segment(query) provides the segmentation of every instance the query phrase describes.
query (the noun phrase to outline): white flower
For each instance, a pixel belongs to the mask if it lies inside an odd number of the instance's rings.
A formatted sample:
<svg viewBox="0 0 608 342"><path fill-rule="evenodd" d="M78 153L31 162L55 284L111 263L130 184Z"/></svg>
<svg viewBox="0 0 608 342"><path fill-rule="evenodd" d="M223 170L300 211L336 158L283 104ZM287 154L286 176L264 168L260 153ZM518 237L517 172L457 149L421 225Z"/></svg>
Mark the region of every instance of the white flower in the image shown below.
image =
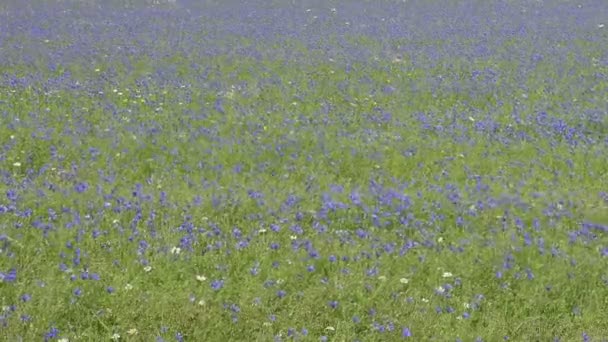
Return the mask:
<svg viewBox="0 0 608 342"><path fill-rule="evenodd" d="M117 333L115 333L111 336L111 340L118 341L121 337L121 335Z"/></svg>
<svg viewBox="0 0 608 342"><path fill-rule="evenodd" d="M409 283L409 279L405 278L401 278L400 281L400 283L404 284L408 284Z"/></svg>
<svg viewBox="0 0 608 342"><path fill-rule="evenodd" d="M450 272L444 272L442 276L444 278L449 278L453 276L454 275Z"/></svg>
<svg viewBox="0 0 608 342"><path fill-rule="evenodd" d="M124 289L128 291L133 289L133 286L131 284L127 283L124 288Z"/></svg>
<svg viewBox="0 0 608 342"><path fill-rule="evenodd" d="M207 280L207 277L203 275L197 275L196 278L198 281L203 282Z"/></svg>
<svg viewBox="0 0 608 342"><path fill-rule="evenodd" d="M132 328L128 330L127 333L127 334L131 335L135 335L138 334L138 330L136 328Z"/></svg>
<svg viewBox="0 0 608 342"><path fill-rule="evenodd" d="M146 272L150 272L152 270L152 266L148 266L150 265L146 266L145 265L144 270Z"/></svg>
<svg viewBox="0 0 608 342"><path fill-rule="evenodd" d="M172 254L176 255L181 253L181 248L179 247L174 246L171 250L171 254Z"/></svg>
<svg viewBox="0 0 608 342"><path fill-rule="evenodd" d="M333 326L329 326L325 328L325 330L330 331L335 331L335 328Z"/></svg>

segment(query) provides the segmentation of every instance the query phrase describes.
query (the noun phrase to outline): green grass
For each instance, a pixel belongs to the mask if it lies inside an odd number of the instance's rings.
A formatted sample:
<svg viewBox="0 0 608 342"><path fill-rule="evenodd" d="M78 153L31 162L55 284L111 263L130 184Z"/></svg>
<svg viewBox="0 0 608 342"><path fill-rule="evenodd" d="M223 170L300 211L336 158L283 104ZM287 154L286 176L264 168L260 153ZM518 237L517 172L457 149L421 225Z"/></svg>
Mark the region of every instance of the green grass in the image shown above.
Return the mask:
<svg viewBox="0 0 608 342"><path fill-rule="evenodd" d="M16 282L0 281L1 335L5 340L39 340L54 326L68 340L108 340L115 334L128 341L149 341L159 335L170 341L179 332L187 341L270 340L295 328L295 339L308 342L326 336L333 341L383 341L400 339L404 326L411 330L413 340L502 340L505 335L512 341L578 340L584 332L596 338L608 337L606 259L600 251L608 246L606 232L595 230L570 242L568 233L581 230L582 221L608 226L608 204L597 195L608 190L605 142L571 144L560 134L544 133L535 122L537 113L544 110L574 127L588 124L580 114L607 100L605 80L583 84L560 72L570 67L584 81L600 70L568 60L563 65L545 61L525 75L515 73L513 63L495 59L448 61L428 69L390 60L353 64L348 72L342 64L317 60L314 65L222 55L206 61L209 73L203 82L185 57L178 54L164 60L133 59L130 74L126 65L63 65L75 78L95 86L43 92L38 85L0 89L4 110L0 134L3 192L16 191L15 211L0 214L0 272L17 269ZM473 71L493 68L498 74L494 87L465 80ZM348 206L322 215L325 195ZM388 191L408 196L412 203L399 210L400 199L382 200ZM500 125L496 132L474 129L484 119ZM156 70L176 70L176 79L155 75ZM363 206L352 204L350 192L359 191ZM425 128L419 117L426 114L429 127L443 126L443 131ZM82 280L83 271L99 274L99 280ZM192 242L178 253L174 250L185 237ZM291 194L300 200L290 207L283 204ZM223 279L224 287L216 291L209 284ZM217 99L222 99L223 114L213 108ZM554 79L552 90L542 87L546 79ZM89 186L82 194L74 189L83 182ZM452 288L439 295L436 288L447 284ZM264 194L262 199L250 198L250 190ZM389 84L397 90L391 94L381 92ZM512 258L511 268L504 268L505 258ZM518 131L528 134L527 140L518 139ZM243 237L234 237L233 228L239 228ZM382 111L393 114L382 122ZM289 230L299 224L302 234ZM81 261L73 262L78 248ZM529 88L524 97L521 83ZM113 83L101 81L105 74Z"/></svg>

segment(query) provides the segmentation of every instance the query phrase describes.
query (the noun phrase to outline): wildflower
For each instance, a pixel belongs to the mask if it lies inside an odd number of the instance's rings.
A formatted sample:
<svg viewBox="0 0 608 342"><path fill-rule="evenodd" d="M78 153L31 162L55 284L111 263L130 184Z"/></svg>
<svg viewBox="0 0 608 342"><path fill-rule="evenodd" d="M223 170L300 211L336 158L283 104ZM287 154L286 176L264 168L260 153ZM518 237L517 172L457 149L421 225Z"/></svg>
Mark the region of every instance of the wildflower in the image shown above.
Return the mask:
<svg viewBox="0 0 608 342"><path fill-rule="evenodd" d="M223 287L224 283L224 281L222 280L214 280L211 284L211 288L216 291L218 291Z"/></svg>
<svg viewBox="0 0 608 342"><path fill-rule="evenodd" d="M77 184L76 184L74 188L76 192L81 193L85 192L88 188L88 184L85 182L81 182Z"/></svg>
<svg viewBox="0 0 608 342"><path fill-rule="evenodd" d="M144 269L145 272L150 272L152 269L152 267L148 265L149 266L145 266Z"/></svg>
<svg viewBox="0 0 608 342"><path fill-rule="evenodd" d="M121 336L120 334L116 333L115 333L111 336L111 340L116 341L120 340Z"/></svg>
<svg viewBox="0 0 608 342"><path fill-rule="evenodd" d="M203 275L197 275L196 278L198 281L203 282L207 280L207 277Z"/></svg>
<svg viewBox="0 0 608 342"><path fill-rule="evenodd" d="M129 335L136 335L138 334L138 330L136 328L132 328L128 330L127 333Z"/></svg>
<svg viewBox="0 0 608 342"><path fill-rule="evenodd" d="M410 329L407 327L403 327L402 330L402 337L404 338L411 337L412 335Z"/></svg>
<svg viewBox="0 0 608 342"><path fill-rule="evenodd" d="M449 278L453 276L454 275L450 272L444 272L442 276L444 278Z"/></svg>
<svg viewBox="0 0 608 342"><path fill-rule="evenodd" d="M405 278L401 278L400 281L400 283L404 284L408 284L409 283L409 279Z"/></svg>
<svg viewBox="0 0 608 342"><path fill-rule="evenodd" d="M13 268L6 273L0 272L0 283L2 282L11 283L16 281L16 278L17 274L16 269Z"/></svg>
<svg viewBox="0 0 608 342"><path fill-rule="evenodd" d="M51 327L49 331L45 334L45 341L48 341L52 339L57 338L60 332L56 327Z"/></svg>

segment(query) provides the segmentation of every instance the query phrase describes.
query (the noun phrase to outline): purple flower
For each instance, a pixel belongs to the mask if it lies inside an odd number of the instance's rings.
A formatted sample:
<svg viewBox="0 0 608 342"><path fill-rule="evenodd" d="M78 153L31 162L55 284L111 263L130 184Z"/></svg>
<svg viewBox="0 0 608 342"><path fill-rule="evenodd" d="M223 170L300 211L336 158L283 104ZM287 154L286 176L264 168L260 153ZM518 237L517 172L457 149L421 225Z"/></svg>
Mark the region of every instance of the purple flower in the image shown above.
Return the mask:
<svg viewBox="0 0 608 342"><path fill-rule="evenodd" d="M215 291L217 291L221 289L224 285L224 280L213 280L215 281L211 282L211 288Z"/></svg>
<svg viewBox="0 0 608 342"><path fill-rule="evenodd" d="M85 182L81 182L77 184L76 184L74 188L75 191L79 193L81 193L85 192L88 188L88 184Z"/></svg>
<svg viewBox="0 0 608 342"><path fill-rule="evenodd" d="M50 340L58 337L60 332L56 327L51 327L49 331L45 334L45 341L49 341Z"/></svg>
<svg viewBox="0 0 608 342"><path fill-rule="evenodd" d="M6 273L0 272L0 282L4 282L8 283L15 282L16 280L17 274L16 269L12 268L7 272Z"/></svg>
<svg viewBox="0 0 608 342"><path fill-rule="evenodd" d="M410 329L407 327L403 327L402 330L402 336L403 338L407 338L412 336Z"/></svg>
<svg viewBox="0 0 608 342"><path fill-rule="evenodd" d="M329 301L328 304L332 309L336 309L338 306L338 301Z"/></svg>

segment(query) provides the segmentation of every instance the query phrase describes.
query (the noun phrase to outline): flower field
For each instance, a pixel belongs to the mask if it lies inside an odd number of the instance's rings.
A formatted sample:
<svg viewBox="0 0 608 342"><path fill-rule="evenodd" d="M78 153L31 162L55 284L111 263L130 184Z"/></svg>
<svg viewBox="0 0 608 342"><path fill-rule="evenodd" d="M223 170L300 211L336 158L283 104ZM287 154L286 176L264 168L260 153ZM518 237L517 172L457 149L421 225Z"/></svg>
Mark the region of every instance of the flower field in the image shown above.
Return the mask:
<svg viewBox="0 0 608 342"><path fill-rule="evenodd" d="M608 10L604 1L445 0L369 1L117 1L9 1L0 3L0 340L15 341L598 341L608 340Z"/></svg>

